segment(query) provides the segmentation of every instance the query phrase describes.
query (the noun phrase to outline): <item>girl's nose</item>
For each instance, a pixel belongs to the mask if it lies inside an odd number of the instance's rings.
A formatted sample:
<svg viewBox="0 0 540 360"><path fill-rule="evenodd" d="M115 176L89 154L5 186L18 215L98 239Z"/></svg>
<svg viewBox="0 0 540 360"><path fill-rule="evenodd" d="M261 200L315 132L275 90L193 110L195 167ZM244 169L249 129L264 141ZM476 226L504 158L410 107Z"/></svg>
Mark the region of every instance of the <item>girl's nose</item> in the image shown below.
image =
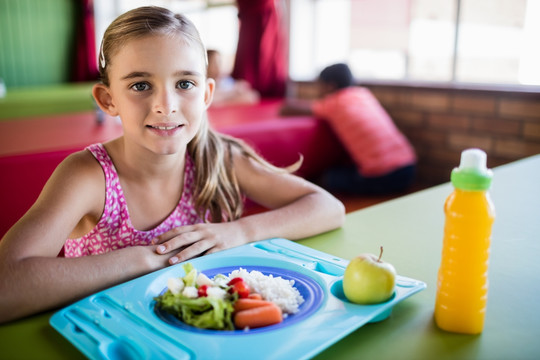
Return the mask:
<svg viewBox="0 0 540 360"><path fill-rule="evenodd" d="M154 103L154 110L159 114L165 115L169 115L177 112L178 106L178 99L173 91L166 90L162 90L157 93Z"/></svg>

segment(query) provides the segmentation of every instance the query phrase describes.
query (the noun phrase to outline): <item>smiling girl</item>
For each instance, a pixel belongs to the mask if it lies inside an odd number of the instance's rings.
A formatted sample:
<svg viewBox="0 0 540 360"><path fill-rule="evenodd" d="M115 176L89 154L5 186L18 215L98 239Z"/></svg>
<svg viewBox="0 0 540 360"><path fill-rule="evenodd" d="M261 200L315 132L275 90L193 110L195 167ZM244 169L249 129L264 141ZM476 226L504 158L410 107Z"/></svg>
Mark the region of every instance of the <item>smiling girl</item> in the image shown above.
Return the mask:
<svg viewBox="0 0 540 360"><path fill-rule="evenodd" d="M217 133L209 128L206 111L212 100L214 81L206 77L206 51L193 24L184 17L159 7L142 7L118 17L109 27L104 36L99 62L102 82L93 87L93 95L100 108L109 115L121 117L124 135L105 144L95 144L66 158L54 172L34 205L5 236L0 244L0 322L57 307L116 284L181 261L254 241L275 237L298 239L340 227L344 220L344 207L338 200L320 188L292 174L288 170L276 168L266 162L241 141ZM270 209L263 213L242 217L244 196Z"/></svg>

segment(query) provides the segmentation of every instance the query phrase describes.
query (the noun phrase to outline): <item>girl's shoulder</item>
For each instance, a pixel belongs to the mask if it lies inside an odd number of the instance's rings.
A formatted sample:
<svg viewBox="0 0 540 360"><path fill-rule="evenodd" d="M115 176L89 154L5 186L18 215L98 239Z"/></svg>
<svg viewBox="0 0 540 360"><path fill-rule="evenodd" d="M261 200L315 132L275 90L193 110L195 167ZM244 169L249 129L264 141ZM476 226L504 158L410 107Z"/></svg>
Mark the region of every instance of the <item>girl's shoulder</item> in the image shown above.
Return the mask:
<svg viewBox="0 0 540 360"><path fill-rule="evenodd" d="M104 183L104 175L102 167L93 155L88 151L87 149L75 152L67 156L58 166L51 177L51 182L58 183L88 189L94 187L97 189L103 189Z"/></svg>
<svg viewBox="0 0 540 360"><path fill-rule="evenodd" d="M85 149L73 153L69 155L61 162L60 166L64 167L68 170L76 172L81 172L86 174L101 171L101 167L99 163L91 152Z"/></svg>
<svg viewBox="0 0 540 360"><path fill-rule="evenodd" d="M59 164L47 182L31 210L35 216L41 217L47 221L52 221L59 226L58 219L63 219L61 223L76 225L84 216L91 215L98 219L103 210L105 195L105 177L100 165L88 151L82 150L69 155ZM63 232L69 229L62 229ZM69 231L74 230L70 227Z"/></svg>

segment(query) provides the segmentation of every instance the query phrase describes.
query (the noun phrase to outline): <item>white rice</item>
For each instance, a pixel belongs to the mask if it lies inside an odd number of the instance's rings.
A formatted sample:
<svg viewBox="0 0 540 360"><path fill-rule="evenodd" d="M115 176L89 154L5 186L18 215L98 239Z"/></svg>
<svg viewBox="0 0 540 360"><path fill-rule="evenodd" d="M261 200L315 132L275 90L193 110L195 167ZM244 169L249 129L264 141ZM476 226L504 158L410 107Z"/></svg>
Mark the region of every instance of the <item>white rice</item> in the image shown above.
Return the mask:
<svg viewBox="0 0 540 360"><path fill-rule="evenodd" d="M294 280L287 280L280 277L274 277L272 274L267 276L256 270L249 272L241 267L240 269L232 271L229 277L231 279L237 277L242 277L253 293L254 292L260 294L264 300L271 301L281 308L284 314L293 314L298 312L299 306L305 301L299 292L294 286Z"/></svg>

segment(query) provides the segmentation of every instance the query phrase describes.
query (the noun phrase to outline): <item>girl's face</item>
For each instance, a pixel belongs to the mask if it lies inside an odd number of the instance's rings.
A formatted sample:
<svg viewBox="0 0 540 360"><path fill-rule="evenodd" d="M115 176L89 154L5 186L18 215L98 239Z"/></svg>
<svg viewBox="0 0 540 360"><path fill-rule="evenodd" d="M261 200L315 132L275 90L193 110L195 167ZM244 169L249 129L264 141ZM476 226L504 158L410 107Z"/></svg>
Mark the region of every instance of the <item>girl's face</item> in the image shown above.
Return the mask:
<svg viewBox="0 0 540 360"><path fill-rule="evenodd" d="M167 36L156 35L130 40L112 57L110 64L107 64L110 83L109 89L103 86L100 91L94 91L94 96L104 95L105 102L100 104L109 114L115 116L119 115L123 124L125 141L137 145L158 154L174 154L183 151L198 131L205 112L211 101L214 87L213 80L206 78L206 65L201 51L197 46L188 44L181 36Z"/></svg>

